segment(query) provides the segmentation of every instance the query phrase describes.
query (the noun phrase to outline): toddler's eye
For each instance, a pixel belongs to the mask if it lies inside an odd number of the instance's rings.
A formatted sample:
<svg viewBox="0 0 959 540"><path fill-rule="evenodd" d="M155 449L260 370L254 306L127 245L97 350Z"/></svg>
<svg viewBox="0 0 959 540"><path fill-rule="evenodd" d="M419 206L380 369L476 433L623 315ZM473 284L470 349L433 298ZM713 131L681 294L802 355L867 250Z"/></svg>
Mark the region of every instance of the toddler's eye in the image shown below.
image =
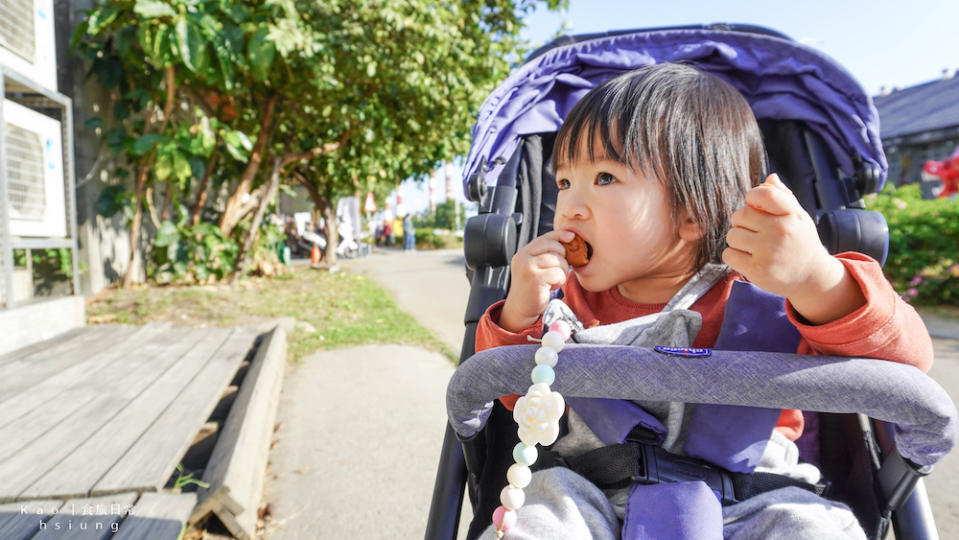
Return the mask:
<svg viewBox="0 0 959 540"><path fill-rule="evenodd" d="M598 175L596 179L596 185L608 185L616 181L615 177L609 173L603 172Z"/></svg>
<svg viewBox="0 0 959 540"><path fill-rule="evenodd" d="M558 181L557 179L557 184L560 190L565 190L569 188L570 186L570 181L567 179L559 179Z"/></svg>

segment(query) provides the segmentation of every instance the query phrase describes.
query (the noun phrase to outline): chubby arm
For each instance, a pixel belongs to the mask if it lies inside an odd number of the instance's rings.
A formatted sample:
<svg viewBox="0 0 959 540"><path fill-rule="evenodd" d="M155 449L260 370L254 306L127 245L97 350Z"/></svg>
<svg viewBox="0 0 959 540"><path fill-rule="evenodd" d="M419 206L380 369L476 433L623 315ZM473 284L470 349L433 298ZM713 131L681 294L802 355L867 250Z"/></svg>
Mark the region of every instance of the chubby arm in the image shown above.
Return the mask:
<svg viewBox="0 0 959 540"><path fill-rule="evenodd" d="M774 174L746 194L746 206L734 212L723 260L757 286L786 298L791 319L805 339L799 352L871 357L914 365L926 372L931 365L933 355L931 340L918 314L899 297L884 277L878 264L868 257L850 253L837 257L830 255L821 243L814 223L785 185Z"/></svg>
<svg viewBox="0 0 959 540"><path fill-rule="evenodd" d="M791 302L787 302L787 313L793 323L799 330L803 338L797 352L804 354L818 353L831 355L867 357L892 361L913 365L925 373L931 368L934 356L932 341L924 324L918 313L899 296L885 278L878 263L865 255L849 252L837 257L859 288L866 300L864 305L838 320L822 325L811 325L801 317Z"/></svg>
<svg viewBox="0 0 959 540"><path fill-rule="evenodd" d="M503 328L499 323L505 301L503 300L491 305L480 319L477 327L475 348L477 352L500 346L530 344L528 337L540 338L542 333L541 318L537 318L531 325L517 332L512 332Z"/></svg>

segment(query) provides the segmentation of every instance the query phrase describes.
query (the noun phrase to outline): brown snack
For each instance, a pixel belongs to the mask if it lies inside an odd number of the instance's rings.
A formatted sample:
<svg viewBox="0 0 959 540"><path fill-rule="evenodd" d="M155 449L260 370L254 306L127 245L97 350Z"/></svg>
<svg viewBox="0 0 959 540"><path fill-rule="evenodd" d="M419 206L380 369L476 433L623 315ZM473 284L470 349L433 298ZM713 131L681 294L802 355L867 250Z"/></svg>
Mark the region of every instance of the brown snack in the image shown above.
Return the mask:
<svg viewBox="0 0 959 540"><path fill-rule="evenodd" d="M588 251L586 242L580 236L575 236L571 242L561 242L565 249L565 257L568 263L573 267L578 267L586 265L588 262Z"/></svg>

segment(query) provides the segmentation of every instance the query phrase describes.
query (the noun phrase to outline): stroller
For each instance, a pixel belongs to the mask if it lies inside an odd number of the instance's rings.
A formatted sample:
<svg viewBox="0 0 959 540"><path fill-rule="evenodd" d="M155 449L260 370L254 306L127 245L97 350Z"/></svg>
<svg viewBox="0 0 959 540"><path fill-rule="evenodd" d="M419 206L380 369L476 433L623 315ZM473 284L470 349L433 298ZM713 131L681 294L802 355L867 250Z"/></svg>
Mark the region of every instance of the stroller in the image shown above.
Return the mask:
<svg viewBox="0 0 959 540"><path fill-rule="evenodd" d="M659 62L685 62L719 76L739 90L751 105L763 132L770 172L776 171L816 222L821 239L830 252L860 251L883 263L888 249L888 229L882 215L864 209L862 195L880 190L885 179L886 163L879 138L877 112L857 82L831 59L776 32L755 26L721 24L628 31L560 38L537 51L486 99L473 130L473 144L464 170L465 190L481 211L467 223L465 235L466 266L471 285L461 363L450 382L447 395L448 421L425 538L455 538L465 487L475 514L467 538L476 538L490 523L518 437L512 416L495 398L525 391L535 345L503 347L474 354L476 323L491 304L505 297L509 284L509 261L518 248L551 229L557 191L549 162L553 141L565 115L588 90L620 72ZM897 538L937 538L937 533L921 479L952 447L957 436L956 408L942 388L915 368L890 362L789 354L713 350L710 358L664 356L653 349L579 345L564 351L553 388L568 397L636 399L728 406L803 410L819 433L796 442L819 453L819 466L830 485L829 497L849 505L869 538L884 538L891 523ZM647 484L683 480L685 472L662 461L655 467L655 452L643 450L634 480ZM608 368L628 379L609 386L603 378ZM720 470L718 490L728 487Z"/></svg>

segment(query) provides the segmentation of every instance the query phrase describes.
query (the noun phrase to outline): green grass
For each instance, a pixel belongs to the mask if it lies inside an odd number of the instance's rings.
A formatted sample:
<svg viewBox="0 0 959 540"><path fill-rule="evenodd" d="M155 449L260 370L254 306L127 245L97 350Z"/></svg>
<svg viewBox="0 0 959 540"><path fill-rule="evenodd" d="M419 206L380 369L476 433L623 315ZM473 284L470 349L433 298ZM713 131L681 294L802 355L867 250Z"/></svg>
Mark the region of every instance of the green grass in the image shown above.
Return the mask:
<svg viewBox="0 0 959 540"><path fill-rule="evenodd" d="M418 323L413 317L399 309L387 293L369 278L344 272L330 273L302 267L272 278L249 278L230 286L225 285L180 287L174 286L153 287L142 286L125 289L111 289L87 307L88 324L122 324L141 325L151 322L168 321L179 326L235 326L255 323L268 318L291 316L297 320L296 328L289 338L289 359L297 363L314 351L361 344L401 344L418 346L442 353L455 362L455 354L431 332Z"/></svg>

